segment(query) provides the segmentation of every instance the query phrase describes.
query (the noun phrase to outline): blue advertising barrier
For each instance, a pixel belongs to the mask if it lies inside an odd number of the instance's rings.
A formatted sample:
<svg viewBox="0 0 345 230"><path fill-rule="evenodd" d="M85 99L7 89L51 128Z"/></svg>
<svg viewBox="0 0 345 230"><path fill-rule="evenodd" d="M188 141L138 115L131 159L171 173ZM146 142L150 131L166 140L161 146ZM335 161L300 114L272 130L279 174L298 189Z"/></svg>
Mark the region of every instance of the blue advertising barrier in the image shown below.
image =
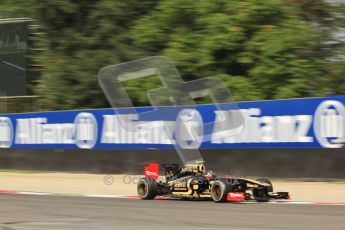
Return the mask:
<svg viewBox="0 0 345 230"><path fill-rule="evenodd" d="M208 138L197 138L190 140L186 140L187 147L204 149L223 148L341 148L345 135L345 96L335 96L331 97L263 101L241 102L237 104L244 117L244 125L239 133L232 135L222 128L215 125L206 132L210 134ZM156 128L137 130L129 130L122 126L119 117L125 113L118 114L112 109L81 110L69 111L44 112L0 115L0 148L23 148L96 149L174 149L171 139L159 122L165 121L173 123L177 117L171 112L172 107L160 107L150 121L142 121L139 126L152 125ZM218 106L211 105L196 105L193 110L201 119L193 120L192 125L196 122L200 125L220 120ZM152 111L152 107L141 107L136 109L140 113ZM140 123L129 116L125 118L135 125ZM172 134L173 142L176 135ZM177 129L173 124L171 129Z"/></svg>

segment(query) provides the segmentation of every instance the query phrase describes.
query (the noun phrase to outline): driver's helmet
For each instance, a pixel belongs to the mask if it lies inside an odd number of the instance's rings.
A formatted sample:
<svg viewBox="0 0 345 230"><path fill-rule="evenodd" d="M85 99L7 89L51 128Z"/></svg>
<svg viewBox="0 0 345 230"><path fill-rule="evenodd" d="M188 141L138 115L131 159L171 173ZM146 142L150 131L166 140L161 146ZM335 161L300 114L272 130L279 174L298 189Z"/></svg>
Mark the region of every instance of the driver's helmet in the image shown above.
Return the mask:
<svg viewBox="0 0 345 230"><path fill-rule="evenodd" d="M216 176L216 174L211 170L205 170L203 174L203 177L209 180L215 178Z"/></svg>

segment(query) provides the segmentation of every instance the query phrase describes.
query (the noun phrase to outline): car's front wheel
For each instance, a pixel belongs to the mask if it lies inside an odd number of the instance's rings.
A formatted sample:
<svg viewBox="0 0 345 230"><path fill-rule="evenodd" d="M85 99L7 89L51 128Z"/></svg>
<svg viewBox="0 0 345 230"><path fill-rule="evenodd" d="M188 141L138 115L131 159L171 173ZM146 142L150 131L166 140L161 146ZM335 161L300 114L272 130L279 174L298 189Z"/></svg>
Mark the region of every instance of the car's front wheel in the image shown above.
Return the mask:
<svg viewBox="0 0 345 230"><path fill-rule="evenodd" d="M265 183L269 185L269 187L267 187L267 192L273 192L273 186L271 181L267 178L258 178L257 180L260 182Z"/></svg>
<svg viewBox="0 0 345 230"><path fill-rule="evenodd" d="M142 199L147 200L154 199L157 194L158 186L156 180L149 178L148 178L145 177L140 179L137 186L137 190L138 196Z"/></svg>
<svg viewBox="0 0 345 230"><path fill-rule="evenodd" d="M269 201L269 197L268 192L266 187L261 187L263 188L254 188L253 191L253 195L256 201L261 202L267 202Z"/></svg>

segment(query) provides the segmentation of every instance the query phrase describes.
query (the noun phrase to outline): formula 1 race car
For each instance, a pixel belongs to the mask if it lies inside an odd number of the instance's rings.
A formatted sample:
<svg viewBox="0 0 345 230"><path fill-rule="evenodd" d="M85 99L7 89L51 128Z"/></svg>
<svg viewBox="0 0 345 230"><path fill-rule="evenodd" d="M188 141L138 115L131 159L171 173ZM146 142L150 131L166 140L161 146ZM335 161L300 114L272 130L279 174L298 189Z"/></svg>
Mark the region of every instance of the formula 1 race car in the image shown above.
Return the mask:
<svg viewBox="0 0 345 230"><path fill-rule="evenodd" d="M229 201L241 202L247 200L255 200L259 202L267 202L271 199L290 199L288 192L273 192L273 187L271 182L266 178L258 178L254 179L250 178L233 178L228 176L218 177L210 170L206 170L203 163L191 164L185 165L181 168L179 168L178 164L162 164L165 171L165 178L162 180L159 179L159 165L151 163L149 166L145 167L145 176L139 180L137 187L138 196L142 199L146 200L153 199L157 196L165 196L173 198L194 199L205 199L212 200L218 203Z"/></svg>

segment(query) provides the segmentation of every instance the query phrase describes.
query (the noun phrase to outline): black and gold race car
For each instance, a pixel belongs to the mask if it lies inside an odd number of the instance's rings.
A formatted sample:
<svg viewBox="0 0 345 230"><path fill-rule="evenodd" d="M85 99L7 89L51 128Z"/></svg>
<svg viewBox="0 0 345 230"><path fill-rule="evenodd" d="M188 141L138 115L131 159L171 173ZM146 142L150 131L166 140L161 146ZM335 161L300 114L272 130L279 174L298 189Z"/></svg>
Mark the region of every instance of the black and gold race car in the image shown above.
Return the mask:
<svg viewBox="0 0 345 230"><path fill-rule="evenodd" d="M165 171L165 177L163 178L159 177L159 165L151 163L149 166L145 167L145 176L139 180L137 187L138 196L142 199L146 200L153 199L157 196L166 196L174 198L193 199L207 199L212 200L218 203L230 201L240 202L247 200L255 200L259 202L267 202L271 199L290 199L288 192L273 192L273 187L271 182L266 178L235 178L228 176L218 177L212 170L206 170L203 163L191 164L184 165L181 169L177 164L162 164Z"/></svg>

